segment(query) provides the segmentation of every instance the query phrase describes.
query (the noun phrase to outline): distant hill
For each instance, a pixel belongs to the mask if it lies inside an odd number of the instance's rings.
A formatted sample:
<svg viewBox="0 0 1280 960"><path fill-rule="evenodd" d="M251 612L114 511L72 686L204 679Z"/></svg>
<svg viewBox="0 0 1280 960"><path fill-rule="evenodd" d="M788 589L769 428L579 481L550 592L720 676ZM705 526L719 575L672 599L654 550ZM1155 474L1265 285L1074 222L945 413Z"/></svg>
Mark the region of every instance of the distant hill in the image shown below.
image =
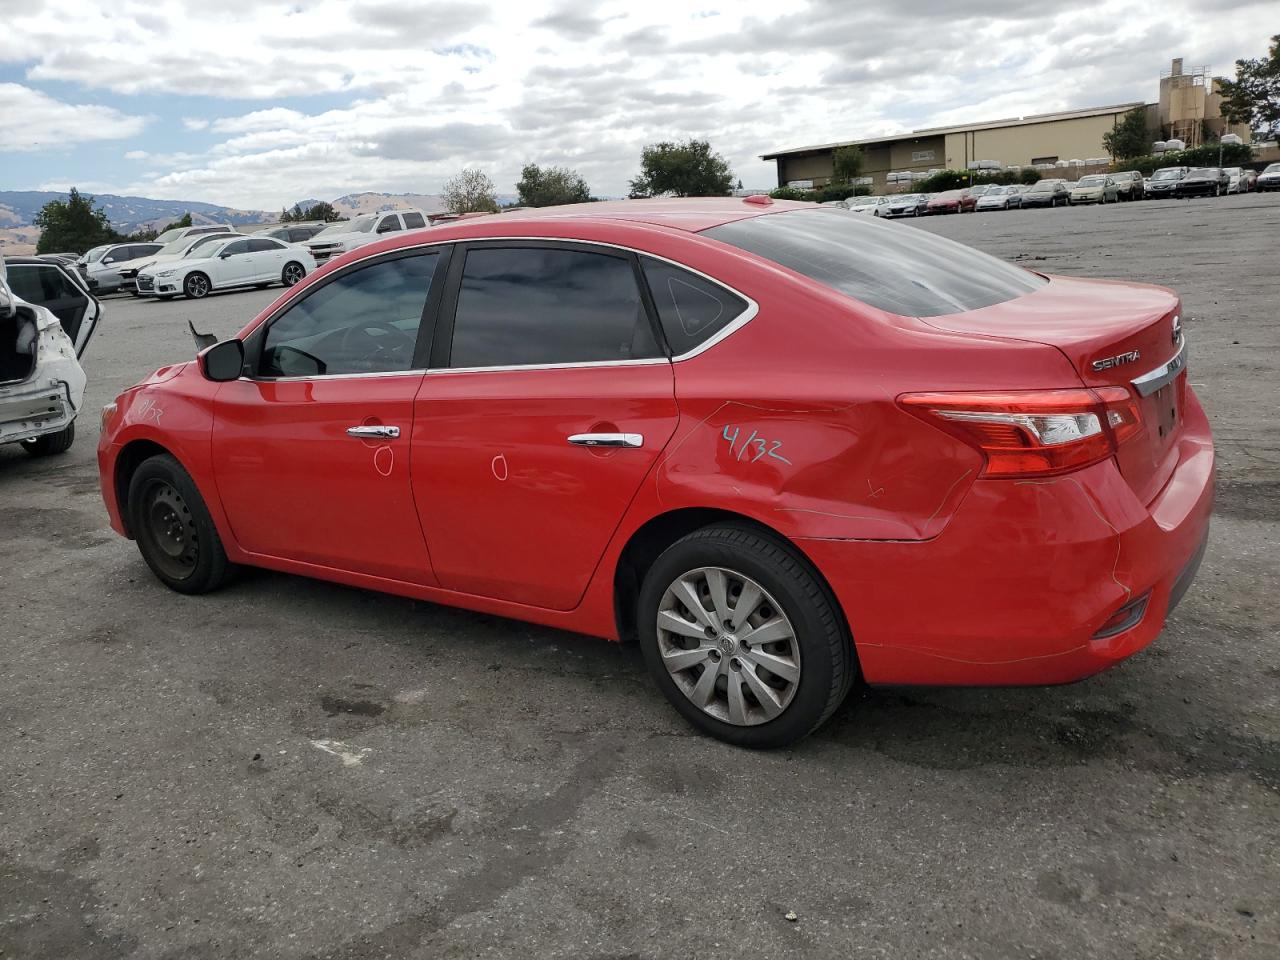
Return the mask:
<svg viewBox="0 0 1280 960"><path fill-rule="evenodd" d="M274 221L279 214L233 208L195 201L176 201L104 194L93 194L94 203L105 212L112 226L123 233L162 227L190 212L194 223L254 224ZM32 225L36 214L48 201L67 198L68 193L41 191L0 191L0 227L18 227Z"/></svg>
<svg viewBox="0 0 1280 960"><path fill-rule="evenodd" d="M419 209L429 213L442 211L446 208L443 198L437 195L425 195L409 193L395 194L372 192L361 192L342 196L332 201L332 205L340 215L351 217L388 210L407 209ZM304 208L307 201L303 201Z"/></svg>

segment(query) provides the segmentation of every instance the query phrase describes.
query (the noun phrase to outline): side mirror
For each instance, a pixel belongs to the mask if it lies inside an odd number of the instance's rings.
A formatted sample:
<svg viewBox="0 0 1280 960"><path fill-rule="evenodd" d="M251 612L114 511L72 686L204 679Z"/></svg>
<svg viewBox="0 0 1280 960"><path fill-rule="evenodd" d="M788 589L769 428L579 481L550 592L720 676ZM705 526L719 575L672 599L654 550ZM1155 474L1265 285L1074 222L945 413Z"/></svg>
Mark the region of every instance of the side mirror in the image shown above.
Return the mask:
<svg viewBox="0 0 1280 960"><path fill-rule="evenodd" d="M229 252L224 252L219 255L219 259L225 260L231 257L233 254Z"/></svg>
<svg viewBox="0 0 1280 960"><path fill-rule="evenodd" d="M14 296L8 284L7 277L7 270L3 256L0 254L0 319L10 319L16 314L16 305Z"/></svg>
<svg viewBox="0 0 1280 960"><path fill-rule="evenodd" d="M242 375L244 364L244 344L237 338L220 342L201 351L196 358L204 378L214 382L226 382L236 380Z"/></svg>

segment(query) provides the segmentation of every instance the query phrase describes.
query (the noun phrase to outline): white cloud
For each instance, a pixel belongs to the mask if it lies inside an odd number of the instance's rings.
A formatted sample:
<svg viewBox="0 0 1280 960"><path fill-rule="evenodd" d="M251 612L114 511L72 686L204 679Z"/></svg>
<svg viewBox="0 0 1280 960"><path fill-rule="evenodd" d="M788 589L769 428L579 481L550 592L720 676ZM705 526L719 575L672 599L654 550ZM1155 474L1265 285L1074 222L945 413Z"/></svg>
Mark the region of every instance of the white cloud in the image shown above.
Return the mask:
<svg viewBox="0 0 1280 960"><path fill-rule="evenodd" d="M34 89L15 83L0 83L0 116L3 120L4 136L0 138L0 152L16 152L61 150L82 142L126 139L137 135L146 125L148 118L128 115L111 107L85 104L80 105L65 103Z"/></svg>
<svg viewBox="0 0 1280 960"><path fill-rule="evenodd" d="M0 38L0 61L22 63L32 81L57 80L115 93L123 110L135 93L180 95L184 118L173 117L164 152L141 157L159 174L113 185L113 191L274 209L308 195L326 198L354 190L433 192L462 165L480 165L508 192L527 161L575 166L598 194L625 194L644 143L693 136L708 138L748 186L771 185L775 172L757 156L772 149L874 135L942 123L1156 98L1158 73L1174 55L1227 72L1236 57L1262 55L1265 41L1258 16L1275 0L1168 0L1154 19L1143 0L1081 0L1070 9L1009 4L1006 0L795 0L741 0L709 10L675 0L574 2L567 0L433 0L432 4L363 0L299 0L278 6L253 0L119 0L108 9L90 0L50 0L14 9L8 20L21 45ZM65 42L65 23L77 23L80 38L73 49ZM122 125L105 121L95 127L114 136ZM323 97L324 107L306 108L311 95ZM211 55L192 55L192 37Z"/></svg>

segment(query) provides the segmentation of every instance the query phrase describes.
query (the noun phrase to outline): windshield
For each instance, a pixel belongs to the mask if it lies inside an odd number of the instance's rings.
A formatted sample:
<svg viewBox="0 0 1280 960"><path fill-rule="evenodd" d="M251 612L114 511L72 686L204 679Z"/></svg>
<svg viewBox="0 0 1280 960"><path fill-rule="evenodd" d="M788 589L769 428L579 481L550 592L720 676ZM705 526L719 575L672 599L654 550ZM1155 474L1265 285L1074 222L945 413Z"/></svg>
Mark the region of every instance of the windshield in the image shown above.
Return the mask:
<svg viewBox="0 0 1280 960"><path fill-rule="evenodd" d="M1154 180L1164 180L1177 179L1181 178L1182 174L1180 170L1172 169L1162 169L1155 172L1152 178Z"/></svg>
<svg viewBox="0 0 1280 960"><path fill-rule="evenodd" d="M1267 174L1274 173L1280 173L1280 163L1271 163L1264 169L1263 173Z"/></svg>
<svg viewBox="0 0 1280 960"><path fill-rule="evenodd" d="M108 245L96 247L91 249L82 257L80 262L87 263L94 263L99 261L111 247Z"/></svg>
<svg viewBox="0 0 1280 960"><path fill-rule="evenodd" d="M315 235L316 239L329 234L341 234L353 232L369 232L372 228L374 222L377 218L373 216L363 216L350 221L338 221L331 224Z"/></svg>
<svg viewBox="0 0 1280 960"><path fill-rule="evenodd" d="M1059 181L1053 180L1043 180L1037 182L1032 188L1032 192L1039 192L1052 191Z"/></svg>
<svg viewBox="0 0 1280 960"><path fill-rule="evenodd" d="M167 244L181 237L185 228L173 228L165 231L156 237L154 241L163 244Z"/></svg>
<svg viewBox="0 0 1280 960"><path fill-rule="evenodd" d="M228 234L212 234L198 238L182 257L187 258L201 258L212 255L211 244L228 240Z"/></svg>
<svg viewBox="0 0 1280 960"><path fill-rule="evenodd" d="M1097 186L1103 186L1105 183L1105 178L1101 176L1088 176L1081 178L1076 185L1080 187Z"/></svg>
<svg viewBox="0 0 1280 960"><path fill-rule="evenodd" d="M904 228L873 218L847 218L831 209L815 208L754 217L708 229L703 235L764 257L867 304L898 315L924 317L963 312L997 304L1033 292L1048 282L1036 275L978 251L924 231Z"/></svg>

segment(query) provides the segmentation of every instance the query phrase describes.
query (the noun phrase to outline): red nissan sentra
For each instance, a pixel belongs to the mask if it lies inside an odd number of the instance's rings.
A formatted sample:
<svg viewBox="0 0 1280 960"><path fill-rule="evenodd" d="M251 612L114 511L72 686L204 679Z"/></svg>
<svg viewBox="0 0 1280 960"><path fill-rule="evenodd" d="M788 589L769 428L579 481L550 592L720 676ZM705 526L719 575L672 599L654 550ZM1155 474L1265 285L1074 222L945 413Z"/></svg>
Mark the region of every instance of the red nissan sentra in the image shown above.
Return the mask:
<svg viewBox="0 0 1280 960"><path fill-rule="evenodd" d="M858 677L870 684L1051 684L1083 679L1149 645L1193 578L1208 532L1215 464L1209 426L1187 379L1178 296L1155 286L1040 276L920 230L828 208L751 198L601 203L472 220L388 239L343 256L286 292L238 334L128 389L104 410L99 456L103 495L115 530L134 539L155 576L175 590L197 594L220 587L240 564L302 574L613 638L637 637L661 691L694 725L732 743L764 747L796 741L828 719Z"/></svg>

